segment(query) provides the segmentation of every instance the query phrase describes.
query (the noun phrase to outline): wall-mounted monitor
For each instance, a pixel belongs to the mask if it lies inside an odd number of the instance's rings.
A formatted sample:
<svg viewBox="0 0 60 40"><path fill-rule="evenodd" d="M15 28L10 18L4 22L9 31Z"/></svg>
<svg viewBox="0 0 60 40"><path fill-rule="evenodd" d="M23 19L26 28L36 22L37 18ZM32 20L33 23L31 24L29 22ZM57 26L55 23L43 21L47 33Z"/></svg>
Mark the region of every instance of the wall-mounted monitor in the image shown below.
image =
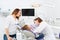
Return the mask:
<svg viewBox="0 0 60 40"><path fill-rule="evenodd" d="M22 16L35 16L35 9L22 9Z"/></svg>

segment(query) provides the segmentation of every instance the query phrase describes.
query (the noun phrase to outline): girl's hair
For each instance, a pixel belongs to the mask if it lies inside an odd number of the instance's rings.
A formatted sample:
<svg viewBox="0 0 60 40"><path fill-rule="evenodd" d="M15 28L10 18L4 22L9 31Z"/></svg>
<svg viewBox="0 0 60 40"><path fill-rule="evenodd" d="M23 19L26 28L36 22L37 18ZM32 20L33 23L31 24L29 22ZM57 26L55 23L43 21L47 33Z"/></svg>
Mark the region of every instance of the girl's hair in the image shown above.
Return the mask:
<svg viewBox="0 0 60 40"><path fill-rule="evenodd" d="M24 25L22 28L22 30L30 30L30 27L28 25Z"/></svg>

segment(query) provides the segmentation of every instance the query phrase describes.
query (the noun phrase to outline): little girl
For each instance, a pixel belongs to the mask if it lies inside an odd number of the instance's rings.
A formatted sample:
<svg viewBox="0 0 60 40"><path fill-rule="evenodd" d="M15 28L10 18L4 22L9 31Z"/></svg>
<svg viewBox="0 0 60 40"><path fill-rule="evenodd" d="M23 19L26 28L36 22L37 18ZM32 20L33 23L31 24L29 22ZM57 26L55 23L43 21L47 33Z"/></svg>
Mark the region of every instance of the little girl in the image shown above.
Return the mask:
<svg viewBox="0 0 60 40"><path fill-rule="evenodd" d="M32 32L31 29L28 25L25 25L20 29L30 31L31 32L35 35L35 39L40 40L41 40L42 36L45 36L43 34L39 34L39 37L36 37L36 33Z"/></svg>

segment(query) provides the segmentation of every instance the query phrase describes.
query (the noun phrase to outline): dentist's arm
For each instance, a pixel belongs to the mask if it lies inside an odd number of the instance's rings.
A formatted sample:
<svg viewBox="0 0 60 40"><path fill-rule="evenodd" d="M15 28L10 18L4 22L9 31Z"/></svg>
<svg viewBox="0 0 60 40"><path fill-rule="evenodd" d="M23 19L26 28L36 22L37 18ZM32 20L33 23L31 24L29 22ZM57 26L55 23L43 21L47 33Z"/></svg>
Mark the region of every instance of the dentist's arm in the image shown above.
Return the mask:
<svg viewBox="0 0 60 40"><path fill-rule="evenodd" d="M8 38L9 36L9 32L8 28L5 28L5 33Z"/></svg>
<svg viewBox="0 0 60 40"><path fill-rule="evenodd" d="M12 39L9 35L9 26L10 22L9 18L6 18L5 27L5 33L7 37L8 40L12 40Z"/></svg>
<svg viewBox="0 0 60 40"><path fill-rule="evenodd" d="M46 28L46 24L45 23L41 23L39 26L40 27L37 27L34 31L34 33L40 33Z"/></svg>
<svg viewBox="0 0 60 40"><path fill-rule="evenodd" d="M9 32L8 28L5 28L5 33L8 39L8 40L12 40L13 39L9 36Z"/></svg>

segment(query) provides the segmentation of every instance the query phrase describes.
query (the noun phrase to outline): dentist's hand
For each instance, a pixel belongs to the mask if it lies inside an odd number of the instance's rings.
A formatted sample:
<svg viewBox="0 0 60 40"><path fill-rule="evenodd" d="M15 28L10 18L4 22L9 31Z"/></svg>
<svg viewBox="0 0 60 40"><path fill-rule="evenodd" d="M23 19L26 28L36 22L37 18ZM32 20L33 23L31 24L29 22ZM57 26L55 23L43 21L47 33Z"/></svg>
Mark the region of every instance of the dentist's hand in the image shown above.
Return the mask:
<svg viewBox="0 0 60 40"><path fill-rule="evenodd" d="M8 37L8 40L12 40L12 38L10 37Z"/></svg>

